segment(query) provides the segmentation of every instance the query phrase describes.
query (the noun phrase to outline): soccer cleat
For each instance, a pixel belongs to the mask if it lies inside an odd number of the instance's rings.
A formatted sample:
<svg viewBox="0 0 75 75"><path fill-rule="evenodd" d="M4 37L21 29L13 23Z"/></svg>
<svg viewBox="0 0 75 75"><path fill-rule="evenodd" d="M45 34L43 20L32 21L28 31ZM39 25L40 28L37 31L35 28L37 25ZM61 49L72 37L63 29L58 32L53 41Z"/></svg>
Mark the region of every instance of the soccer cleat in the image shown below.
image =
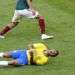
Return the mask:
<svg viewBox="0 0 75 75"><path fill-rule="evenodd" d="M42 34L41 37L42 40L48 39L52 39L54 36L51 35L51 36L44 34Z"/></svg>
<svg viewBox="0 0 75 75"><path fill-rule="evenodd" d="M0 35L0 38L4 39L5 37L2 35Z"/></svg>

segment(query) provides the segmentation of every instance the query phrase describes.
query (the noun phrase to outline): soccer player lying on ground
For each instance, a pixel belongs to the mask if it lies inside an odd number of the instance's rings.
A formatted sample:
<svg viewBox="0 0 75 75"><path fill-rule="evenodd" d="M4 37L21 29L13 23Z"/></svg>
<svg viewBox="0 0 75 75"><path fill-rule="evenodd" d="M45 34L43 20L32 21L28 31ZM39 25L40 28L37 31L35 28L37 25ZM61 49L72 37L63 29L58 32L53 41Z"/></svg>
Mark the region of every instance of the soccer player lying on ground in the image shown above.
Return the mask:
<svg viewBox="0 0 75 75"><path fill-rule="evenodd" d="M34 65L42 65L47 64L49 56L54 57L56 57L59 53L57 50L53 49L49 49L42 43L35 43L31 45L30 45L28 49L17 50L6 52L2 52L0 53L0 57L11 58L13 59L6 61L0 61L0 66L8 66L9 65L16 66L21 65L19 66L24 65L29 65L27 64Z"/></svg>
<svg viewBox="0 0 75 75"><path fill-rule="evenodd" d="M24 16L28 18L34 19L33 18L37 19L38 22L40 27L41 35L41 39L44 39L53 38L53 36L49 36L45 34L45 24L44 17L40 15L39 15L38 11L35 10L32 6L32 0L17 0L17 2L15 12L11 22L4 27L0 33L0 38L5 38L4 35L5 34L11 30L13 28L18 25L20 19Z"/></svg>

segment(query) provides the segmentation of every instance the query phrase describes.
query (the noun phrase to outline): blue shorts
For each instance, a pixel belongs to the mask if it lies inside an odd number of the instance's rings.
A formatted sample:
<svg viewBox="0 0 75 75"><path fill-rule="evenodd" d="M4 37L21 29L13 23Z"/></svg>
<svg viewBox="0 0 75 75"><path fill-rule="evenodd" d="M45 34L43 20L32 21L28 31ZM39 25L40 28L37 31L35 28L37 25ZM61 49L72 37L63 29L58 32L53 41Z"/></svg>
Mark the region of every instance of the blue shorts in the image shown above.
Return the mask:
<svg viewBox="0 0 75 75"><path fill-rule="evenodd" d="M15 50L10 52L10 54L11 58L12 58L16 60L17 60L18 64L21 65L27 65L28 64L28 60L27 53L26 49L21 49L23 50Z"/></svg>

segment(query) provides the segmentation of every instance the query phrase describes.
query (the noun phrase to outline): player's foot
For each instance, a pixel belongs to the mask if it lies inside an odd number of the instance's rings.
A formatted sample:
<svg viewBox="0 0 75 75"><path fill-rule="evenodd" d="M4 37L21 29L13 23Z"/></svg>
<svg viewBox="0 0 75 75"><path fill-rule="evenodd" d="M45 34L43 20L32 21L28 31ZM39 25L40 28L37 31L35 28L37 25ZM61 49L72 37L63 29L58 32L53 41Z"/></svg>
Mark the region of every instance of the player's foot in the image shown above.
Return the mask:
<svg viewBox="0 0 75 75"><path fill-rule="evenodd" d="M41 37L42 40L48 39L52 39L54 36L51 35L51 36L44 34L42 34Z"/></svg>
<svg viewBox="0 0 75 75"><path fill-rule="evenodd" d="M0 38L4 39L5 37L2 35L0 35Z"/></svg>

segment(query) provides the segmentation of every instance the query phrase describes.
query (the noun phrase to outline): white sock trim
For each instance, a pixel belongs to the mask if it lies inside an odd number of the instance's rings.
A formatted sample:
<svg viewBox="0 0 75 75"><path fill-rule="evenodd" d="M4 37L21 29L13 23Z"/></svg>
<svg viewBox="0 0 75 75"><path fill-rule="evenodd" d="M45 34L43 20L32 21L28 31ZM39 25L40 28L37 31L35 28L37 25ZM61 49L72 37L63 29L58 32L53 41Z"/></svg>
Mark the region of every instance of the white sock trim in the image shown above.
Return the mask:
<svg viewBox="0 0 75 75"><path fill-rule="evenodd" d="M8 63L10 62L6 61L0 61L0 66L8 66Z"/></svg>
<svg viewBox="0 0 75 75"><path fill-rule="evenodd" d="M3 57L4 53L2 51L0 54L0 57Z"/></svg>

